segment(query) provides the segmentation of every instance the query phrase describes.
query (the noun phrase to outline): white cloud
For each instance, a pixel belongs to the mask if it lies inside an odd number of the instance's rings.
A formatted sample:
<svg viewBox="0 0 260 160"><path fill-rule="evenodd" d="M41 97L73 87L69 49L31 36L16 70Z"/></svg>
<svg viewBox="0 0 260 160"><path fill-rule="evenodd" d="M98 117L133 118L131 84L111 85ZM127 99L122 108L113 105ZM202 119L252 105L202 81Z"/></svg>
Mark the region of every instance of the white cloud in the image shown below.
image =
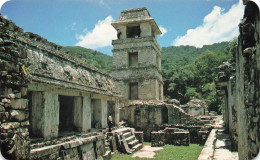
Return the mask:
<svg viewBox="0 0 260 160"><path fill-rule="evenodd" d="M8 16L7 15L3 15L4 18L7 19L8 19Z"/></svg>
<svg viewBox="0 0 260 160"><path fill-rule="evenodd" d="M185 45L189 45L199 47L201 47L206 44L211 44L224 41L228 41L232 39L239 34L238 27L238 25L243 17L244 7L241 0L236 4L235 4L226 12L224 12L224 9L217 6L215 6L211 12L212 13L210 13L204 17L203 24L194 29L188 29L186 35L178 37L174 40L173 44L174 46Z"/></svg>
<svg viewBox="0 0 260 160"><path fill-rule="evenodd" d="M167 29L161 26L159 26L160 31L161 29L162 34L159 36L165 36L163 35L167 33Z"/></svg>
<svg viewBox="0 0 260 160"><path fill-rule="evenodd" d="M0 11L1 13L1 9L4 4L5 3L9 1L12 1L10 0L1 0L0 3Z"/></svg>
<svg viewBox="0 0 260 160"><path fill-rule="evenodd" d="M95 49L112 45L111 42L114 39L116 39L116 34L117 34L116 30L112 27L111 22L112 24L113 18L110 16L109 16L104 19L106 20L99 20L92 31L88 31L82 35L80 35L76 38L80 41L75 45L77 46L81 46L87 48Z"/></svg>

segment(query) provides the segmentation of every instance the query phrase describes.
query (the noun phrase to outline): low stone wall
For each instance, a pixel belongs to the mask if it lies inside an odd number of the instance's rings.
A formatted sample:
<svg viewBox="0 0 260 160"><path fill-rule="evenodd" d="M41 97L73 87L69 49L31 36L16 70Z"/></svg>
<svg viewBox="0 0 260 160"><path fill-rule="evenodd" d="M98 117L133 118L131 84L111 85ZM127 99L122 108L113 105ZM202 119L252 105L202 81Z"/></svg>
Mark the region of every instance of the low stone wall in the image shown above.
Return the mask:
<svg viewBox="0 0 260 160"><path fill-rule="evenodd" d="M152 132L151 135L152 146L157 147L165 145L163 144L180 145L189 146L190 142L190 135L189 131L181 129L175 128L166 128L165 130L156 132Z"/></svg>
<svg viewBox="0 0 260 160"><path fill-rule="evenodd" d="M177 125L184 126L202 126L206 123L208 123L208 121L203 121L196 117L190 115L186 113L179 107L173 104L169 104L156 102L138 101L134 102L133 102L123 105L125 106L120 109L120 119L127 122L129 126L134 128L138 131L143 131L144 133L144 140L146 141L150 141L151 139L151 132L160 130L163 124Z"/></svg>
<svg viewBox="0 0 260 160"><path fill-rule="evenodd" d="M102 157L105 153L104 135L100 135L92 136L86 138L85 139L83 134L81 137L71 136L73 137L63 138L62 140L67 142L57 143L61 141L61 140L62 139L58 140L50 142L50 141L46 142L42 142L40 146L44 143L45 145L44 147L36 148L37 144L31 145L30 158L33 159L86 159L98 159ZM49 145L51 144L49 143L55 143L53 144Z"/></svg>
<svg viewBox="0 0 260 160"><path fill-rule="evenodd" d="M209 132L211 131L212 127L211 125L192 126L186 125L164 125L160 127L162 128L161 129L171 128L175 128L182 129L189 131L190 137L190 143L196 143L201 144L203 140L202 137L203 139L202 135L204 135L208 136ZM199 131L204 131L202 130L207 131L207 133L203 133Z"/></svg>

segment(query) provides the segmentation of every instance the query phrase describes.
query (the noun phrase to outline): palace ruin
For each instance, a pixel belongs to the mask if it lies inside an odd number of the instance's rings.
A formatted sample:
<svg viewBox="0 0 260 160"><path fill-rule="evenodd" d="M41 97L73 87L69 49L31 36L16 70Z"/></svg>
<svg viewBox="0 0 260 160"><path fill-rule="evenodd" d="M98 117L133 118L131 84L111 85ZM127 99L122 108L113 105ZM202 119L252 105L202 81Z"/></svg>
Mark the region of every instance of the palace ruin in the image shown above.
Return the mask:
<svg viewBox="0 0 260 160"><path fill-rule="evenodd" d="M72 56L60 46L48 41L35 33L24 33L22 28L18 27L12 22L0 16L0 104L1 126L0 130L1 152L6 158L15 159L110 159L111 151L115 152L132 153L142 147L143 141L151 141L153 146L162 146L166 144L181 145L187 146L191 143L199 143L203 146L208 135L215 132L213 124L216 116L207 112L207 107L202 101L196 100L191 101L185 105L181 105L177 100L163 100L163 84L161 70L161 49L155 37L162 33L146 8L137 8L122 11L119 19L111 23L118 32L118 39L112 41L114 48L113 72L111 76L98 70L81 59ZM259 7L252 1L245 1L245 14L240 26L240 33L238 46L230 63L226 63L219 67L219 72L216 82L218 93L225 105L223 116L228 130L230 134L233 148L238 149L240 159L252 159L258 154L260 146L259 98L258 90L259 84L259 27ZM112 132L108 132L107 117L112 116L114 127ZM119 123L122 119L130 127L122 127Z"/></svg>

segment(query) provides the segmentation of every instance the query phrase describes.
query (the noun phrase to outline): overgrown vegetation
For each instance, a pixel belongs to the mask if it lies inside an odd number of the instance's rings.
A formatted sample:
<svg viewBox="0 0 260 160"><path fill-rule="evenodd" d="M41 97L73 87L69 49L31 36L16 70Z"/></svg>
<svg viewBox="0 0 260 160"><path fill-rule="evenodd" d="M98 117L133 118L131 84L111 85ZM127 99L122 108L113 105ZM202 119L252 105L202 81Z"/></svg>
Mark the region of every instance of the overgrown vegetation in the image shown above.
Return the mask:
<svg viewBox="0 0 260 160"><path fill-rule="evenodd" d="M162 53L162 58L166 63L165 65L162 61L162 68L164 83L164 92L165 98L177 99L183 104L187 103L190 100L194 99L198 99L205 100L210 110L219 111L220 105L221 104L217 99L216 94L216 90L214 82L214 78L216 77L217 73L215 69L225 61L231 58L231 54L229 44L233 44L233 42L221 42L223 43L214 44L209 46L205 46L200 49L198 48L187 46L182 46L177 49L172 49L172 52L168 51ZM173 58L178 59L176 63ZM177 58L175 54L178 54Z"/></svg>
<svg viewBox="0 0 260 160"><path fill-rule="evenodd" d="M205 100L210 110L218 111L220 107L220 102L217 101L216 97L216 93L214 81L216 74L215 68L231 57L231 53L234 48L236 43L236 39L231 42L224 42L218 43L211 45L206 45L201 48L197 48L192 46L183 46L175 47L177 46L163 47L162 50L162 69L164 84L164 94L165 98L173 99L177 99L183 104L187 103L190 99L198 99ZM93 65L99 69L107 72L111 74L112 66L112 57L96 51L79 47L63 47L66 49L70 50L70 53L81 57L87 59L87 62Z"/></svg>
<svg viewBox="0 0 260 160"><path fill-rule="evenodd" d="M190 146L181 146L167 145L163 147L163 150L161 150L156 153L156 158L155 156L154 160L197 160L203 147L198 144L190 144ZM133 155L118 154L114 154L111 160L150 160L152 159L136 158L132 158L131 156Z"/></svg>

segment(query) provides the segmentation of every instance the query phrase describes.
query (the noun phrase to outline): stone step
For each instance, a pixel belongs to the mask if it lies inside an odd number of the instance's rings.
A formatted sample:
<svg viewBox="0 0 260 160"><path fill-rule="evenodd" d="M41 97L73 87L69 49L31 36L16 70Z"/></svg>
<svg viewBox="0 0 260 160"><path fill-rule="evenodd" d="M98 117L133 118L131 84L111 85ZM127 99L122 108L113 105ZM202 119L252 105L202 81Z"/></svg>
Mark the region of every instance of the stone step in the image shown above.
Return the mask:
<svg viewBox="0 0 260 160"><path fill-rule="evenodd" d="M136 139L132 141L128 143L128 144L130 148L133 148L134 145L135 147L136 143L137 145L139 141Z"/></svg>
<svg viewBox="0 0 260 160"><path fill-rule="evenodd" d="M103 156L104 159L107 160L111 159L111 151L106 151L104 155Z"/></svg>
<svg viewBox="0 0 260 160"><path fill-rule="evenodd" d="M135 138L135 136L131 135L133 136L131 136L127 138L125 138L126 142L128 143L134 140Z"/></svg>
<svg viewBox="0 0 260 160"><path fill-rule="evenodd" d="M133 134L131 132L127 132L122 135L126 138L127 138L131 136Z"/></svg>
<svg viewBox="0 0 260 160"><path fill-rule="evenodd" d="M105 151L110 151L110 147L106 146L105 149Z"/></svg>
<svg viewBox="0 0 260 160"><path fill-rule="evenodd" d="M139 143L132 148L136 151L137 151L141 149L143 145L141 144L143 143Z"/></svg>

